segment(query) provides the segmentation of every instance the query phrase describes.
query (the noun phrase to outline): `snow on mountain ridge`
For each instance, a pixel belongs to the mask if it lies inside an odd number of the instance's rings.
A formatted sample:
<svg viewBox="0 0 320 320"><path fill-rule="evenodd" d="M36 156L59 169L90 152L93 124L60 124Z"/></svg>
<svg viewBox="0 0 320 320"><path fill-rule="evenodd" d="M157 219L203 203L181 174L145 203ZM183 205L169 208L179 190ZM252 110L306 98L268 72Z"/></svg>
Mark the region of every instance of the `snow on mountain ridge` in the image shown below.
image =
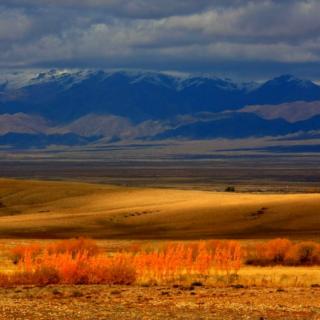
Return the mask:
<svg viewBox="0 0 320 320"><path fill-rule="evenodd" d="M166 72L141 71L137 70L118 70L72 69L52 69L47 71L41 70L27 70L1 73L0 78L0 85L4 85L6 90L13 90L22 88L26 86L34 85L43 83L58 82L67 88L95 76L100 78L102 81L114 75L121 75L128 78L130 84L136 84L145 81L153 84L172 88L179 91L191 86L199 86L209 81L221 89L230 90L246 89L247 87L252 87L252 83L248 86L248 83L236 83L229 79L218 78L218 77L206 74L201 75L186 75L174 74Z"/></svg>

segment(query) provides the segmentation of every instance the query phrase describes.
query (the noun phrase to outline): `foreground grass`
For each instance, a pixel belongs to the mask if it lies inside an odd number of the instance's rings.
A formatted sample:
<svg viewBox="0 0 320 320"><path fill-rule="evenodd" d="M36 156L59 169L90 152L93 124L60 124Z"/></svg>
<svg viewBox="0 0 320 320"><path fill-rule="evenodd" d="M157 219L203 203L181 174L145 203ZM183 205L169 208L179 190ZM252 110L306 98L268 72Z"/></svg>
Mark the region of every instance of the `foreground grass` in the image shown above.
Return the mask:
<svg viewBox="0 0 320 320"><path fill-rule="evenodd" d="M74 285L70 284L40 285L19 285L0 287L0 320L60 320L125 319L152 319L156 320L171 319L197 320L266 319L297 319L313 320L320 319L320 266L299 267L279 266L268 267L248 266L243 265L236 273L217 272L212 269L207 276L197 275L186 275L161 283L146 281L142 279L130 285ZM0 244L0 264L2 272L13 273L18 270L18 266L12 263L12 249L16 247L35 245L38 241L2 240ZM136 243L128 241L99 241L99 248L105 253L112 255L119 251L151 248L155 249L163 247L164 243L158 241L151 243L142 242ZM41 244L47 247L55 243L54 241L42 241ZM242 243L242 246L254 244L250 241Z"/></svg>
<svg viewBox="0 0 320 320"><path fill-rule="evenodd" d="M271 320L288 319L292 320L296 319L313 320L319 319L320 311L319 288L226 288L214 288L207 286L175 285L145 287L137 286L57 286L39 287L27 286L5 289L0 289L0 320L79 320L106 319L110 320L117 319L125 320L142 319L154 320L173 319L212 320L266 319Z"/></svg>

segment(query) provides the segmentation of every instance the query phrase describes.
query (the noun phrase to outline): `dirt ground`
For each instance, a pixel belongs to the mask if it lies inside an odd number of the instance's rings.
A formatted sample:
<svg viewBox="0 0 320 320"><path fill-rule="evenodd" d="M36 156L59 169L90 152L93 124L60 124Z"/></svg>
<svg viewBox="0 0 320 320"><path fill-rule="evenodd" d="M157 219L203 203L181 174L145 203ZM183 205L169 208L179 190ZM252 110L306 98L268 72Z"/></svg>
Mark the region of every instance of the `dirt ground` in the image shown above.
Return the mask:
<svg viewBox="0 0 320 320"><path fill-rule="evenodd" d="M320 287L290 288L239 288L235 287L225 288L216 288L204 286L187 286L171 285L146 287L136 286L126 287L118 286L114 287L102 286L60 286L4 288L0 289L0 320L78 320L115 319L119 320L132 319L142 320L147 319L221 319L225 320L232 319L304 319L309 320L320 319Z"/></svg>

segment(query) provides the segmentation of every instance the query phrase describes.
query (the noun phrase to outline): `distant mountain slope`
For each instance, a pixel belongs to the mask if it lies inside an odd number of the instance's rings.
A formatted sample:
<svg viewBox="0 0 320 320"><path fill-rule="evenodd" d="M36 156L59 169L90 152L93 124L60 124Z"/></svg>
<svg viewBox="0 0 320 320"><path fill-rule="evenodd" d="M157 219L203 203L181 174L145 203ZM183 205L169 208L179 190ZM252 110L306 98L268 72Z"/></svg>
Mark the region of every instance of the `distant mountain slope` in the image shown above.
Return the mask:
<svg viewBox="0 0 320 320"><path fill-rule="evenodd" d="M0 136L11 132L20 133L36 134L37 133L47 133L49 124L45 119L39 116L34 115L30 115L22 113L15 114L4 114L0 115Z"/></svg>
<svg viewBox="0 0 320 320"><path fill-rule="evenodd" d="M320 130L320 86L308 80L302 80L289 75L284 75L263 83L235 83L229 79L221 79L210 76L176 76L164 73L91 70L52 70L44 72L13 72L0 75L0 145L8 144L17 147L44 147L51 144L66 145L87 144L100 138L104 141L147 139L207 139L219 137L231 139L253 137L278 136Z"/></svg>
<svg viewBox="0 0 320 320"><path fill-rule="evenodd" d="M312 117L320 114L320 101L309 102L301 101L286 103L275 105L256 105L248 106L238 111L243 112L254 113L261 117L265 119L275 119L280 118L284 119L289 122L295 122L299 121L306 120Z"/></svg>
<svg viewBox="0 0 320 320"><path fill-rule="evenodd" d="M73 133L61 134L52 134L48 135L42 134L34 134L12 133L8 133L0 136L0 146L4 147L8 146L9 148L18 149L40 148L44 148L51 145L57 145L74 146L85 145L91 142L95 141L100 137L82 137Z"/></svg>
<svg viewBox="0 0 320 320"><path fill-rule="evenodd" d="M103 115L89 114L59 128L54 129L60 132L72 132L85 137L96 136L100 136L112 138L113 137L128 139L151 136L170 128L169 124L165 122L148 120L135 125L128 118L110 115Z"/></svg>
<svg viewBox="0 0 320 320"><path fill-rule="evenodd" d="M320 128L320 115L311 118L306 120L290 123L282 119L276 119L266 120L252 113L230 112L217 116L216 119L202 120L180 126L176 128L165 131L152 138L156 140L169 139L195 139L227 138L232 139L253 137L278 136L301 132L315 131Z"/></svg>
<svg viewBox="0 0 320 320"><path fill-rule="evenodd" d="M320 100L320 93L319 86L312 82L308 80L302 80L295 77L291 75L283 75L268 81L260 86L249 94L249 104L278 104L286 102L301 101L313 101Z"/></svg>
<svg viewBox="0 0 320 320"><path fill-rule="evenodd" d="M59 72L54 70L47 73L41 73L30 79L26 75L20 80L4 79L5 87L0 96L0 113L14 113L21 112L41 115L57 122L66 122L71 121L90 113L114 115L125 117L137 122L152 119L163 119L182 114L191 114L199 112L218 112L228 109L234 110L250 104L276 104L294 101L311 101L320 100L320 87L310 81L300 80L288 75L276 78L261 85L255 84L237 84L227 79L220 79L212 77L191 77L181 78L159 73L127 72L84 71L70 72Z"/></svg>
<svg viewBox="0 0 320 320"><path fill-rule="evenodd" d="M22 112L38 114L58 122L64 122L76 119L89 113L104 114L110 114L129 118L135 121L142 121L150 119L161 119L171 117L175 115L207 111L214 112L243 105L243 96L246 91L243 87L239 87L230 81L213 78L191 78L183 79L164 74L146 73L135 73L119 72L109 73L101 71L92 72L58 73L52 71L47 74L41 74L27 82L17 81L20 86L8 85L8 90L4 91L0 97L0 113L13 113Z"/></svg>
<svg viewBox="0 0 320 320"><path fill-rule="evenodd" d="M284 120L280 119L272 120L266 120L261 118L256 115L247 113L231 113L222 115L213 120L203 121L203 120L180 126L177 128L168 130L155 136L153 139L159 140L164 139L175 139L179 138L190 139L198 139L196 140L215 138L228 138L232 139L239 138L284 135L290 133L296 132L296 128Z"/></svg>

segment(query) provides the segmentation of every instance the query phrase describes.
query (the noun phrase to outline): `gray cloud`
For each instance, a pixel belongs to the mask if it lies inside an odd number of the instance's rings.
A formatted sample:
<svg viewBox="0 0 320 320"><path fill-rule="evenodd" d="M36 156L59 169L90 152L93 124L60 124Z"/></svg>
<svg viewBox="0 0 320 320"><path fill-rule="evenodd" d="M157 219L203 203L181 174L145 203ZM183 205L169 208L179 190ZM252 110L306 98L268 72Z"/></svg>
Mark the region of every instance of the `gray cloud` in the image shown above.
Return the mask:
<svg viewBox="0 0 320 320"><path fill-rule="evenodd" d="M220 71L222 65L226 73L231 71L231 66L245 76L240 64L254 69L258 64L261 70L268 70L263 65L276 67L280 70L288 69L312 76L310 66L320 64L320 2L316 0L284 0L280 1L270 0L227 0L223 1L189 0L179 1L163 0L54 0L2 0L0 10L0 67L37 66L112 67L166 69ZM259 70L247 70L247 72L259 76Z"/></svg>
<svg viewBox="0 0 320 320"><path fill-rule="evenodd" d="M20 40L24 38L30 30L32 25L32 20L27 15L22 12L18 10L12 9L7 10L0 10L0 41L11 41Z"/></svg>
<svg viewBox="0 0 320 320"><path fill-rule="evenodd" d="M3 0L2 3L10 7L21 7L26 8L43 7L56 8L58 7L62 8L83 9L102 10L107 14L120 17L143 18L148 18L146 19L165 17L175 15L187 14L201 11L213 5L220 5L224 1L215 0L196 0L173 1L171 0L92 0Z"/></svg>

